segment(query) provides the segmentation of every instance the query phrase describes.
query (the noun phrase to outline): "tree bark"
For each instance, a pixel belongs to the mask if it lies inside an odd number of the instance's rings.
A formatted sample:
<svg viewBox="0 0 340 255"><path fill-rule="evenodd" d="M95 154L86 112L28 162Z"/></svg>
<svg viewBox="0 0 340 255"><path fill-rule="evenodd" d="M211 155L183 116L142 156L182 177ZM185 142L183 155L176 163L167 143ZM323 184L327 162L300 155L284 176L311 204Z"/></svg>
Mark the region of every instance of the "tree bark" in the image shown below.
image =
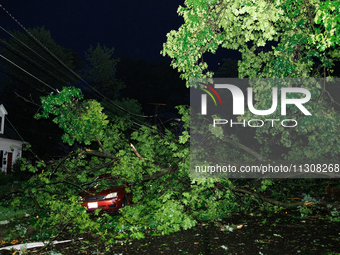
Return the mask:
<svg viewBox="0 0 340 255"><path fill-rule="evenodd" d="M231 144L248 153L260 161L267 161L267 159L260 154L246 146L231 139L225 136L224 141Z"/></svg>

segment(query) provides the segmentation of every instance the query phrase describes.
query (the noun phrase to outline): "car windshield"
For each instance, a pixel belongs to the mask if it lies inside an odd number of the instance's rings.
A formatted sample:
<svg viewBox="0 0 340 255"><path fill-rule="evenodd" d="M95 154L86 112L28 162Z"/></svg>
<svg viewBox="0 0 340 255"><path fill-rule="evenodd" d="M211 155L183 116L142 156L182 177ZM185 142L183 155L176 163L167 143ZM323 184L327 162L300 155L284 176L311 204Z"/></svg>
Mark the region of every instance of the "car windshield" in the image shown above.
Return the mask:
<svg viewBox="0 0 340 255"><path fill-rule="evenodd" d="M117 182L112 179L105 178L99 177L98 176L95 180L88 185L88 188L98 188L98 186L105 183L106 180L107 184L109 184L109 186L119 186L118 182Z"/></svg>

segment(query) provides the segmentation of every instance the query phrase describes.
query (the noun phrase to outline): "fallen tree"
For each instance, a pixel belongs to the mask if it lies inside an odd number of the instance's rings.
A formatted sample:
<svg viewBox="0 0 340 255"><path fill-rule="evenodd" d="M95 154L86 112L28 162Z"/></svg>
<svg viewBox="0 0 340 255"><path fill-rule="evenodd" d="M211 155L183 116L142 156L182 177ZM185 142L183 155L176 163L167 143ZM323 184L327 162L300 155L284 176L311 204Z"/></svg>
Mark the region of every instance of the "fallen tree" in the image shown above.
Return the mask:
<svg viewBox="0 0 340 255"><path fill-rule="evenodd" d="M65 88L58 93L42 99L42 111L36 118L55 116L53 121L64 131L63 140L71 145L76 141L84 143L87 148L80 148L52 164L47 164L43 161L38 162L37 167L22 159L22 170L29 171L35 174L27 181L22 183L21 188L11 190L1 195L0 199L5 199L7 204L11 198L11 206L32 209L30 223L37 231L40 240L55 240L55 237L66 231L75 238L84 233L92 232L102 237L109 244L120 238L141 238L150 231L160 234L165 234L193 227L200 220L212 221L239 212L267 211L278 212L286 208L299 207L302 212L311 212L311 207L327 185L324 180L296 179L294 183L305 183L307 186L293 186L283 179L239 179L217 178L190 178L189 137L189 107L179 107L179 111L182 116L184 130L179 138L167 131L160 135L156 128L143 127L137 131L128 131L130 123L117 118L110 123L102 112L102 107L94 100L83 100L80 91L74 88ZM133 206L124 207L118 216L103 214L101 218L91 219L78 200L78 194L86 189L86 185L99 175L109 173L123 182L136 183L133 187ZM293 203L290 199L296 192L300 192L300 201ZM319 190L307 184L320 184Z"/></svg>

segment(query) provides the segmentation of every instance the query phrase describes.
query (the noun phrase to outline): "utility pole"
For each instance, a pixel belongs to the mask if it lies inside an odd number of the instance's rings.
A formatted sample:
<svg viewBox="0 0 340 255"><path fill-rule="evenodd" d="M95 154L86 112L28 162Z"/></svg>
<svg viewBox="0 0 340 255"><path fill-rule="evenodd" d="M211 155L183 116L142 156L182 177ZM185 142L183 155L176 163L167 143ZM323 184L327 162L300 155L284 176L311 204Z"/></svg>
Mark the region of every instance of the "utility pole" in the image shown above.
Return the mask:
<svg viewBox="0 0 340 255"><path fill-rule="evenodd" d="M164 106L167 104L157 103L148 103L154 105L155 105L155 113L154 124L156 127L157 114L157 110L159 105L164 105Z"/></svg>

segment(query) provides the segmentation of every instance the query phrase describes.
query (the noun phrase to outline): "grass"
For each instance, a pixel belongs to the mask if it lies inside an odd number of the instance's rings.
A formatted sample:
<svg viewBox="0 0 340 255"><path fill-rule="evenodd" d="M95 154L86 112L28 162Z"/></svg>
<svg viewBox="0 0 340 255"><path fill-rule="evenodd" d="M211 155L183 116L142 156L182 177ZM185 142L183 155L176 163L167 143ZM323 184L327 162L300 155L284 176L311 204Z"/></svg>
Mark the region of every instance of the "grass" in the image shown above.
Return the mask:
<svg viewBox="0 0 340 255"><path fill-rule="evenodd" d="M10 220L17 217L21 217L27 214L28 213L27 210L23 209L19 210L12 208L14 207L8 206L4 207L0 205L0 221L9 220ZM12 189L20 188L21 187L20 183L13 183L5 185L0 185L0 194L2 194L11 190ZM1 201L4 202L6 201Z"/></svg>
<svg viewBox="0 0 340 255"><path fill-rule="evenodd" d="M0 185L0 194L2 194L9 191L10 190L14 188L20 188L20 184L16 183L12 183L14 184Z"/></svg>
<svg viewBox="0 0 340 255"><path fill-rule="evenodd" d="M15 211L11 208L6 208L2 206L0 206L0 221L11 220L15 218L21 217L27 214L28 212L28 211L24 209Z"/></svg>

